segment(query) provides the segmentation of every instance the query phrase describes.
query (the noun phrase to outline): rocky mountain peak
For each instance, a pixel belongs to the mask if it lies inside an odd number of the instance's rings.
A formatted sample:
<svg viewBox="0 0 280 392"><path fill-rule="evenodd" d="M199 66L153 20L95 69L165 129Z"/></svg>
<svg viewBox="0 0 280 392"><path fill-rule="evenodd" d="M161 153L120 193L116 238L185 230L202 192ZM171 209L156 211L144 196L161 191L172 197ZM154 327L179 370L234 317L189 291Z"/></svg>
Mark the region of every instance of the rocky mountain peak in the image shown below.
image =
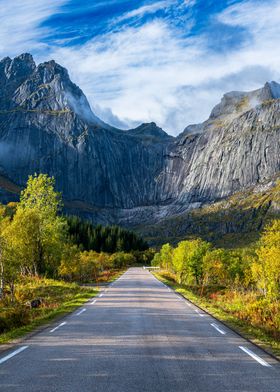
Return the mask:
<svg viewBox="0 0 280 392"><path fill-rule="evenodd" d="M55 113L72 112L84 121L94 125L110 128L110 126L102 122L92 111L88 101L80 88L72 82L66 69L53 60L36 65L31 54L25 53L12 59L8 57L4 58L0 63L0 110L9 110L19 108L25 110L37 110L43 112L51 112Z"/></svg>
<svg viewBox="0 0 280 392"><path fill-rule="evenodd" d="M25 53L18 56L11 60L12 59L6 58L6 64L10 64L6 67L5 72L7 79L14 79L19 81L27 77L32 74L32 73L36 67L36 65L31 54Z"/></svg>
<svg viewBox="0 0 280 392"><path fill-rule="evenodd" d="M268 93L268 97L269 95L269 93L271 99L280 99L280 84L274 81L270 81L272 82L267 82L264 87L264 89L266 89Z"/></svg>
<svg viewBox="0 0 280 392"><path fill-rule="evenodd" d="M249 110L254 108L259 105L265 101L272 99L276 99L280 98L280 85L273 81L271 82L267 82L262 88L252 91L248 92L234 91L224 94L223 98L219 104L215 106L210 115L210 119L224 118L228 116L230 119L235 117Z"/></svg>
<svg viewBox="0 0 280 392"><path fill-rule="evenodd" d="M126 131L129 134L136 137L140 138L145 141L148 142L153 142L168 141L173 139L173 137L169 135L161 128L157 126L155 122L152 122L148 123L144 123L137 127L137 128Z"/></svg>
<svg viewBox="0 0 280 392"><path fill-rule="evenodd" d="M247 92L239 91L232 91L224 94L219 104L216 105L211 112L209 119L200 124L192 124L187 126L179 136L180 143L184 143L185 137L191 134L197 134L202 133L208 130L227 126L234 120L246 112L255 108L265 102L272 100L280 99L280 84L274 81L266 82L264 86L259 89Z"/></svg>
<svg viewBox="0 0 280 392"><path fill-rule="evenodd" d="M40 75L41 81L44 83L50 83L52 82L54 78L59 78L64 81L68 83L71 83L68 72L65 68L60 65L53 60L39 64L36 70L36 74Z"/></svg>

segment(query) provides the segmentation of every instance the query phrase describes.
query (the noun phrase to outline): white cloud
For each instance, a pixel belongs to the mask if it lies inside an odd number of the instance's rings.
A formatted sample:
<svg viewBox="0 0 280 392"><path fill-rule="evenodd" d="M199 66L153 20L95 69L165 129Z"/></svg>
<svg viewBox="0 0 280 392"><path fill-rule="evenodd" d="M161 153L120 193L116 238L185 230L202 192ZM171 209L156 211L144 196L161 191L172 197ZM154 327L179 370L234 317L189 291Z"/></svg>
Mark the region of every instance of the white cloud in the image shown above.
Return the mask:
<svg viewBox="0 0 280 392"><path fill-rule="evenodd" d="M10 1L6 0L0 0L0 7L1 11L0 18L0 56L14 56L26 51L43 50L47 45L42 43L42 38L47 35L48 32L46 28L40 27L40 24L59 9L66 1L66 0L15 0Z"/></svg>
<svg viewBox="0 0 280 392"><path fill-rule="evenodd" d="M140 18L144 16L146 14L151 14L156 12L167 7L173 3L174 3L174 0L163 0L165 1L160 1L147 5L140 7L129 12L125 13L118 18L117 17L116 22L119 22L127 20L133 18L137 17Z"/></svg>
<svg viewBox="0 0 280 392"><path fill-rule="evenodd" d="M218 16L218 20L226 24L240 24L247 29L250 39L238 50L220 53L208 50L208 36L182 39L166 22L156 20L138 28L129 28L114 34L108 34L92 40L79 49L75 48L59 49L52 55L70 69L71 76L85 91L91 102L97 102L101 106L111 108L112 112L126 123L133 125L137 122L155 121L162 127L173 134L177 133L190 123L202 121L208 116L212 108L220 99L223 93L233 89L248 90L259 87L269 78L279 78L280 54L275 53L278 46L280 12L273 15L273 24L266 27L266 34L261 34L264 23L261 19L267 20L267 12L262 5L257 6L251 2L246 2L238 6L234 6ZM275 5L280 6L278 0Z"/></svg>
<svg viewBox="0 0 280 392"><path fill-rule="evenodd" d="M174 135L189 124L206 119L212 108L220 99L222 94L230 90L248 90L257 88L267 80L280 79L280 54L278 50L280 29L280 0L274 0L266 3L247 1L231 6L215 17L218 22L232 27L239 26L245 29L248 38L234 50L219 52L209 49L209 37L204 35L182 38L170 21L157 19L142 26L125 28L115 33L108 33L97 37L79 47L48 47L46 52L37 50L41 48L41 38L45 33L39 26L42 20L57 9L46 1L35 2L27 0L15 20L12 20L12 5L3 11L10 17L5 18L6 28L9 23L15 27L18 37L11 37L11 49L17 54L23 51L37 51L37 60L48 60L50 56L68 68L72 79L83 89L96 112L103 120L118 126L134 126L138 122L156 121L159 125ZM9 48L8 35L3 34L4 28L0 25L0 52L6 55ZM145 12L153 12L151 8L142 7L135 11L137 16ZM184 6L190 7L195 3L191 1L183 1ZM146 7L163 5L164 1L158 1ZM55 1L56 6L64 2ZM15 0L20 7L21 1ZM6 38L4 45L2 37Z"/></svg>

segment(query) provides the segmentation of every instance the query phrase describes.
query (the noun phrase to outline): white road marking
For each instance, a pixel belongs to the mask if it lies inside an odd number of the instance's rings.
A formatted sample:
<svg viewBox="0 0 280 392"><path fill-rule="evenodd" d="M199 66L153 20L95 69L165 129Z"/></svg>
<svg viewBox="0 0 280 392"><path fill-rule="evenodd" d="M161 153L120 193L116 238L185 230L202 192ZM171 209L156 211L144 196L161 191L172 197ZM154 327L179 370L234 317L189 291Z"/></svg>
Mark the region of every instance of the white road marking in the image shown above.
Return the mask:
<svg viewBox="0 0 280 392"><path fill-rule="evenodd" d="M211 326L215 328L217 331L223 335L224 335L227 333L224 331L220 328L219 329L219 325L218 327L215 323L212 323Z"/></svg>
<svg viewBox="0 0 280 392"><path fill-rule="evenodd" d="M100 294L99 297L101 298L103 295L104 294Z"/></svg>
<svg viewBox="0 0 280 392"><path fill-rule="evenodd" d="M0 364L4 363L5 362L16 355L28 348L30 346L23 346L18 349L14 351L6 356L0 359Z"/></svg>
<svg viewBox="0 0 280 392"><path fill-rule="evenodd" d="M50 333L54 332L55 331L59 328L66 324L66 322L63 322L56 327L51 330L50 329Z"/></svg>
<svg viewBox="0 0 280 392"><path fill-rule="evenodd" d="M196 308L195 311L200 317L204 317L204 314L200 313Z"/></svg>
<svg viewBox="0 0 280 392"><path fill-rule="evenodd" d="M75 315L78 316L87 310L84 308L82 309Z"/></svg>
<svg viewBox="0 0 280 392"><path fill-rule="evenodd" d="M94 300L89 304L93 304L92 305L96 303L96 299Z"/></svg>
<svg viewBox="0 0 280 392"><path fill-rule="evenodd" d="M240 346L238 347L254 359L263 366L270 367L272 366L253 352L247 348L242 346Z"/></svg>

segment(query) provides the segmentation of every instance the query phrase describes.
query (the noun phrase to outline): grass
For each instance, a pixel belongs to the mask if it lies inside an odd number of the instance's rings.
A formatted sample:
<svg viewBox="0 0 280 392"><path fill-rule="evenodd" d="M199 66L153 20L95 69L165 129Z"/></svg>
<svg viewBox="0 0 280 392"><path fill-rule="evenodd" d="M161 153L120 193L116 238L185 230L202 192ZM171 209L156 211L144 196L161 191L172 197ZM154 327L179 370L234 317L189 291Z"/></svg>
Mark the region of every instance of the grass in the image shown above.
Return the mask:
<svg viewBox="0 0 280 392"><path fill-rule="evenodd" d="M115 270L104 271L102 274L101 273L97 280L97 283L110 283L112 282L122 275L126 270L127 269L120 269L122 270L117 269Z"/></svg>
<svg viewBox="0 0 280 392"><path fill-rule="evenodd" d="M248 339L276 357L280 360L280 342L278 338L273 336L262 328L257 326L252 325L249 321L244 320L237 317L229 303L228 304L224 303L222 308L220 303L216 303L206 297L202 297L198 294L188 287L178 284L173 280L171 276L163 272L155 273L154 274L158 279L173 288L177 292L198 306L218 319L244 337ZM247 306L244 303L243 306Z"/></svg>
<svg viewBox="0 0 280 392"><path fill-rule="evenodd" d="M24 325L16 327L6 331L0 335L0 345L21 337L39 327L65 315L73 311L89 299L97 295L98 291L96 288L88 287L81 287L77 284L47 279L28 278L17 287L16 298L16 305L0 302L0 314L9 316L15 309L24 309L24 313L27 317L23 321ZM38 298L43 298L43 305L36 309L31 309L26 306L26 302Z"/></svg>
<svg viewBox="0 0 280 392"><path fill-rule="evenodd" d="M41 278L26 278L17 286L16 295L16 302L13 306L11 303L4 303L0 301L0 318L5 314L9 315L9 313L16 309L27 311L27 317L25 325L13 328L1 334L0 335L0 345L7 343L22 337L38 328L48 324L56 319L61 318L67 314L72 312L92 297L96 296L99 290L95 287L99 284L109 283L115 280L126 271L124 270L116 270L104 271L99 277L94 288L89 284L87 285L79 285L75 283L68 283L63 281ZM26 306L27 302L37 298L43 298L43 305L36 309L30 309Z"/></svg>

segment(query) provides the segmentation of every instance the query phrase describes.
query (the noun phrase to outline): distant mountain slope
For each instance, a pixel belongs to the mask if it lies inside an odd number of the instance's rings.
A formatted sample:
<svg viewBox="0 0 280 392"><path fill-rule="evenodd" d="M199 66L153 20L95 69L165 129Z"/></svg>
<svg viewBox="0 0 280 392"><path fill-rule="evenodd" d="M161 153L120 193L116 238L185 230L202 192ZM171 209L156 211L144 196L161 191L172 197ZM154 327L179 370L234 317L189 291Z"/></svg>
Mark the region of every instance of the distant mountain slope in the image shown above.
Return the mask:
<svg viewBox="0 0 280 392"><path fill-rule="evenodd" d="M58 190L62 192L68 211L82 215L97 222L121 224L127 226L159 222L167 217L171 217L230 196L234 193L268 181L276 176L280 170L280 85L274 82L268 83L261 89L250 92L234 92L225 94L221 102L213 110L208 120L204 123L190 126L176 138L169 136L154 123L143 124L133 130L123 131L106 124L93 113L83 92L70 79L66 69L52 61L36 65L31 55L23 54L13 59L7 57L0 62L0 173L2 180L0 184L0 199L6 201L15 197L12 192L24 185L29 174L43 172L55 176Z"/></svg>
<svg viewBox="0 0 280 392"><path fill-rule="evenodd" d="M156 224L146 224L135 227L135 230L139 232L153 245L158 246L165 242L176 243L181 240L198 236L210 241L219 246L231 248L247 245L256 241L259 237L260 232L271 219L280 218L280 177L264 185L259 185L236 193L223 200L209 204L206 204L200 208L195 209L180 214L167 217Z"/></svg>

